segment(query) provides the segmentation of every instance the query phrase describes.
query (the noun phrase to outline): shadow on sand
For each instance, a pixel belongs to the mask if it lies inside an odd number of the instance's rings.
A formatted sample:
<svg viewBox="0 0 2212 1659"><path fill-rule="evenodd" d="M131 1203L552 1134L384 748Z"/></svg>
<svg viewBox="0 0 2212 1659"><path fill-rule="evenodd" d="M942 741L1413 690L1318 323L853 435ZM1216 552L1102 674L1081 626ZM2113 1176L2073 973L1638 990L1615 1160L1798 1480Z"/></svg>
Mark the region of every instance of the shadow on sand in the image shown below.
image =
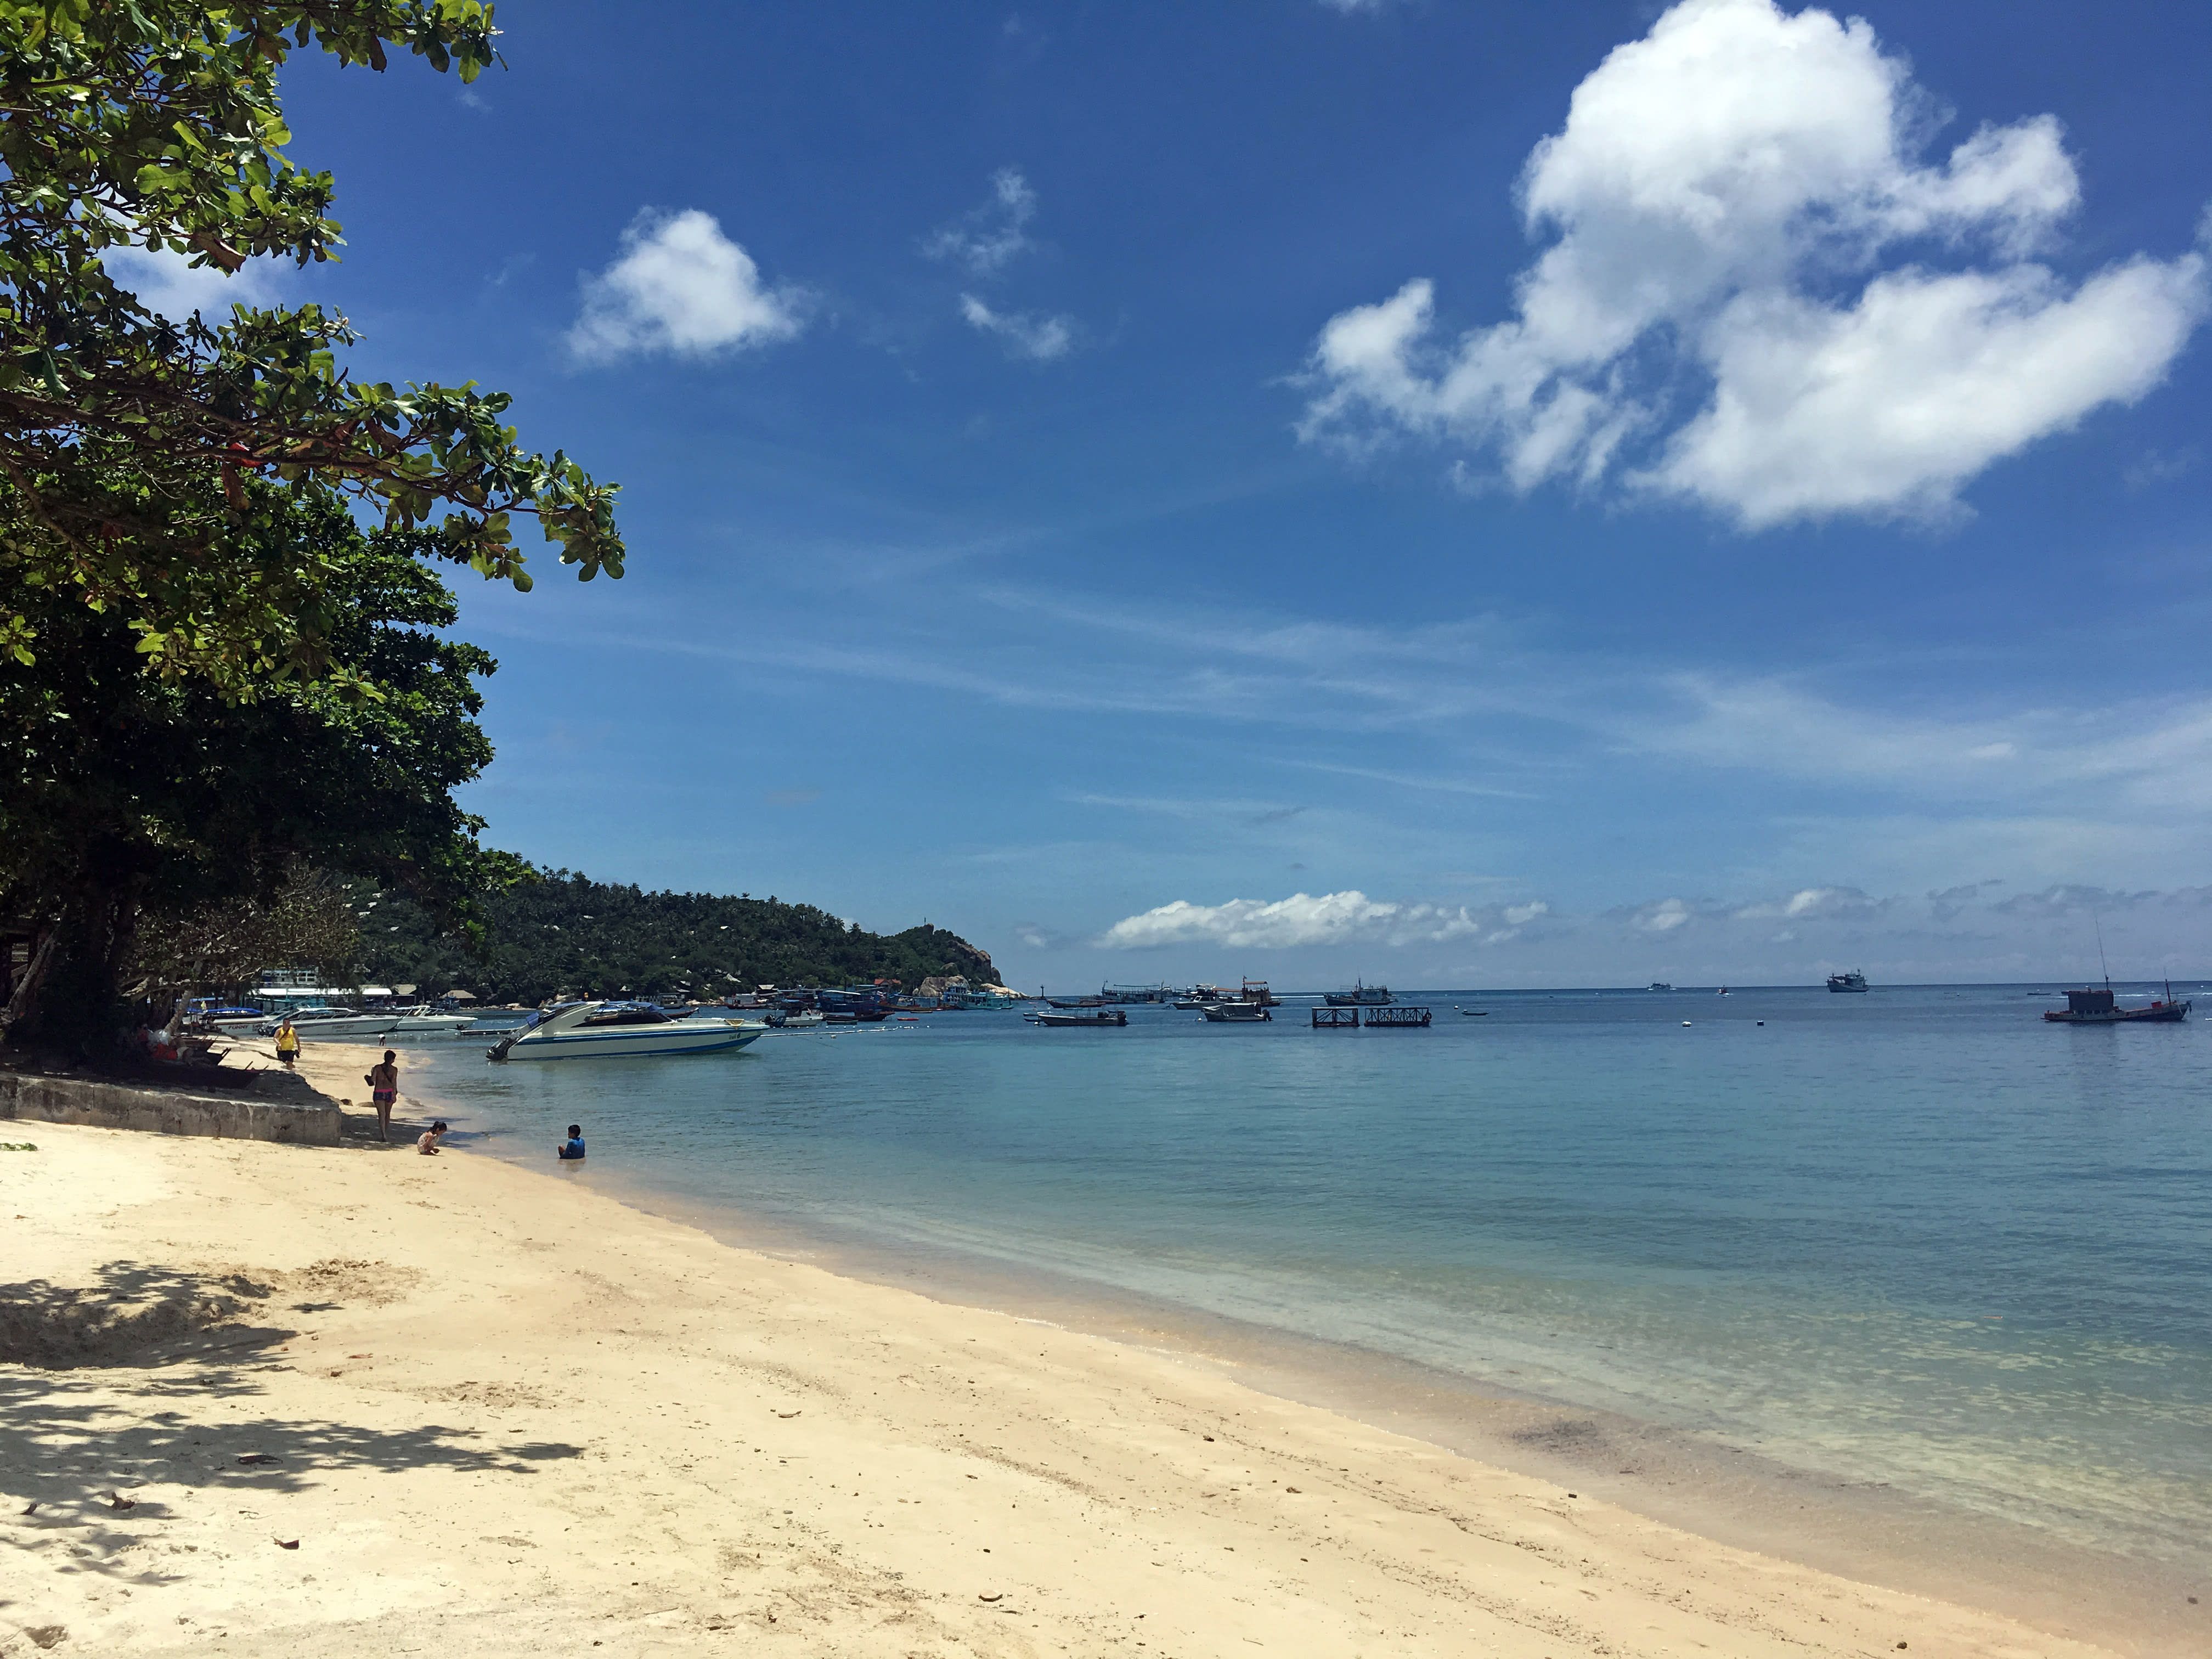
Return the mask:
<svg viewBox="0 0 2212 1659"><path fill-rule="evenodd" d="M580 1446L544 1441L490 1443L476 1431L422 1423L393 1429L252 1413L241 1406L265 1392L264 1376L287 1366L271 1350L299 1333L268 1320L282 1313L325 1311L337 1304L287 1301L282 1287L236 1274L195 1273L121 1262L106 1267L92 1286L58 1286L41 1280L0 1285L0 1547L131 1583L166 1582L171 1576L131 1549L171 1509L143 1491L148 1486L267 1497L299 1490L334 1469L395 1471L432 1467L518 1473L580 1455ZM0 1593L0 1615L12 1599Z"/></svg>

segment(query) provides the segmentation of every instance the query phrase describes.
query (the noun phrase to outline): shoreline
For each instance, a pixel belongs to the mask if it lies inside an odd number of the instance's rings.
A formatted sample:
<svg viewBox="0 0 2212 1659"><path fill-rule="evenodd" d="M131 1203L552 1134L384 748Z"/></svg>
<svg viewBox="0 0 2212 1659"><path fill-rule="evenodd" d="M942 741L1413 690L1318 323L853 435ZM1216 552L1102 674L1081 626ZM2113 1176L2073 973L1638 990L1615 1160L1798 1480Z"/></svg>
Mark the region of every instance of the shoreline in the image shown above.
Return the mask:
<svg viewBox="0 0 2212 1659"><path fill-rule="evenodd" d="M1569 1487L1475 1462L1419 1439L1269 1395L1184 1357L870 1284L729 1245L569 1180L462 1150L425 1159L404 1146L297 1147L55 1126L33 1153L0 1153L0 1202L11 1221L9 1358L0 1374L13 1434L0 1443L0 1548L27 1566L0 1616L33 1645L96 1651L370 1655L427 1645L455 1654L726 1651L729 1634L792 1635L836 1652L1034 1655L1121 1646L1170 1659L1261 1647L1300 1654L1479 1654L1511 1659L1673 1652L1843 1656L1910 1646L1973 1658L2157 1650L2059 1637L1982 1609L1877 1588L1694 1536Z"/></svg>
<svg viewBox="0 0 2212 1659"><path fill-rule="evenodd" d="M602 1179L578 1170L579 1182L629 1209L693 1227L738 1249L815 1267L860 1283L913 1292L951 1309L996 1312L1171 1357L1285 1401L1318 1407L1374 1428L1405 1434L1499 1471L1565 1485L1699 1538L1906 1593L1972 1603L2060 1635L2094 1632L2124 1651L2162 1652L2198 1628L2186 1595L2202 1589L2188 1564L2119 1555L2021 1522L1869 1482L1799 1468L1745 1445L1435 1369L1422 1363L1158 1300L1093 1280L941 1250L924 1250L678 1197L641 1180ZM475 1145L479 1153L527 1172L539 1163L506 1132L492 1131ZM465 1121L467 1105L440 1103L434 1091L412 1097L439 1115Z"/></svg>

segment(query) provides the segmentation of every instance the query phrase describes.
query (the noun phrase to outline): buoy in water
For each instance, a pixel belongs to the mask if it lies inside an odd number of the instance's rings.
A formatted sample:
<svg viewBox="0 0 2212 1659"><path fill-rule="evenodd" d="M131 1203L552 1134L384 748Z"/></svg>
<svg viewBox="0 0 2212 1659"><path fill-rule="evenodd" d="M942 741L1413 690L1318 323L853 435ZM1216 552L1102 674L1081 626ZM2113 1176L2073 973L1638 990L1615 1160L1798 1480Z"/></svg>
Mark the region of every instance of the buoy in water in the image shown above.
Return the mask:
<svg viewBox="0 0 2212 1659"><path fill-rule="evenodd" d="M1683 1027L1687 1028L1692 1024L1692 1022L1689 1020L1684 1020L1681 1024Z"/></svg>

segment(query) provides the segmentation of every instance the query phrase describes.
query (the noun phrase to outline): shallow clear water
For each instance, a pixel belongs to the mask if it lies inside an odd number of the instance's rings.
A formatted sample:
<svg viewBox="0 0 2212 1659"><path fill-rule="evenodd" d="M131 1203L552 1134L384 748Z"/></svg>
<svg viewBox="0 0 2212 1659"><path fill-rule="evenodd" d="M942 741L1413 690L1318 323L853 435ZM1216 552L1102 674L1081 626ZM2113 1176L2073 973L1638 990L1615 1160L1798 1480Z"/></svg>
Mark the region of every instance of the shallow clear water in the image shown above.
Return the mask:
<svg viewBox="0 0 2212 1659"><path fill-rule="evenodd" d="M1315 1032L1296 1003L1264 1027L1208 1026L1195 1015L1137 1009L1124 1030L1048 1030L983 1011L855 1030L772 1035L737 1056L488 1066L479 1048L411 1050L417 1082L501 1152L537 1158L571 1119L586 1125L594 1178L892 1246L960 1252L1407 1358L1488 1382L1716 1436L1797 1466L1917 1491L2129 1553L2199 1560L2212 1534L2212 1024L2077 1030L2045 1026L2027 987L1711 993L1425 993L1437 1023L1428 1031Z"/></svg>

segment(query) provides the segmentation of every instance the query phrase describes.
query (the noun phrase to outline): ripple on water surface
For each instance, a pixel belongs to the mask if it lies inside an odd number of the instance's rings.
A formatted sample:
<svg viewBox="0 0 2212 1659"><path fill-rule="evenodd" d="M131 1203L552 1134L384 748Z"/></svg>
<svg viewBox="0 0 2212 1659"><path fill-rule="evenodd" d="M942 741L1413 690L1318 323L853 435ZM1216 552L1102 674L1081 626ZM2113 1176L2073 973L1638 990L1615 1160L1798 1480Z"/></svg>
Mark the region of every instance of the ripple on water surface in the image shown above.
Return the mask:
<svg viewBox="0 0 2212 1659"><path fill-rule="evenodd" d="M1429 1031L1314 1032L1296 1005L1267 1026L1218 1026L1165 1010L1135 1010L1125 1030L1045 1030L985 1011L838 1033L778 1034L734 1057L488 1066L475 1048L419 1051L428 1086L512 1154L586 1121L594 1176L882 1245L921 1246L1091 1281L1741 1443L1796 1466L1917 1491L2111 1548L2202 1562L2212 1517L2212 1026L2051 1029L2024 988L1925 988L1839 998L1816 992L1483 994L1480 1021L1451 1012L1475 993L1428 993L1439 1020Z"/></svg>

